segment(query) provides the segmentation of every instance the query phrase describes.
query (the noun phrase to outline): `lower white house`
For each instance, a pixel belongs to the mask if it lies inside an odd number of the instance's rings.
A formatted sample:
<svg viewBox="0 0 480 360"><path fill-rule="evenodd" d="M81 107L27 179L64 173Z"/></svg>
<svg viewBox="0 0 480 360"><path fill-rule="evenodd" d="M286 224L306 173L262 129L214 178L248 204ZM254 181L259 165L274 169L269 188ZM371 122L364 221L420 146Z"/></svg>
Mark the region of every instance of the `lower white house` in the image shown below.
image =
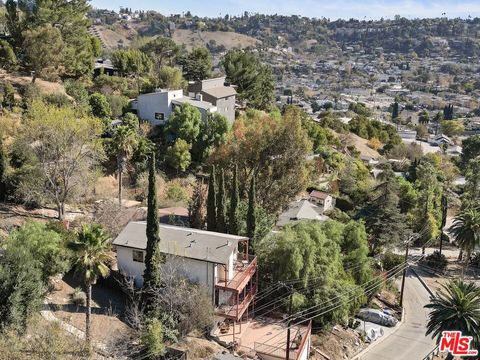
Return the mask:
<svg viewBox="0 0 480 360"><path fill-rule="evenodd" d="M176 226L160 224L160 251L167 256L167 262L181 262L182 273L192 281L204 285L212 297L212 301L215 306L217 318L222 318L224 323L233 324L233 330L229 326L229 336L233 336L233 345L247 347L263 360L280 360L287 359L305 360L309 358L311 339L311 323L302 325L292 325L290 343L287 347L287 329L285 324L278 324L277 318L265 323L265 318L251 319L254 313L258 279L257 258L247 253L249 239L245 237ZM117 255L117 263L119 271L134 279L136 286L142 286L147 242L145 221L132 221L127 225L113 242Z"/></svg>
<svg viewBox="0 0 480 360"><path fill-rule="evenodd" d="M160 224L160 250L163 254L170 255L168 261L181 262L182 272L189 280L205 286L212 297L212 301L216 307L217 314L234 321L240 321L245 315L248 319L249 309L253 304L257 289L258 278L257 269L257 258L239 250L240 244L243 249L248 249L248 238L244 237L176 226ZM127 225L113 242L117 255L117 265L120 272L134 280L136 286L142 287L147 242L146 233L146 221L132 221Z"/></svg>

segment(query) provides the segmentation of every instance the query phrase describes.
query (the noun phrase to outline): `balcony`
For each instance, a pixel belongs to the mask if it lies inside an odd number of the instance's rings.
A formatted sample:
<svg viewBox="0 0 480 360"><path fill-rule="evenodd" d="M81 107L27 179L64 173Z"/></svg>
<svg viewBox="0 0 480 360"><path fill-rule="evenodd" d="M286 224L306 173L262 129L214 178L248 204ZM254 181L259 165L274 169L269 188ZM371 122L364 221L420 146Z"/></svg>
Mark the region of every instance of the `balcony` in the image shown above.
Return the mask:
<svg viewBox="0 0 480 360"><path fill-rule="evenodd" d="M239 321L243 315L250 305L256 294L257 288L254 284L247 294L242 298L240 298L240 293L232 294L232 297L235 297L234 301L234 305L223 305L217 308L217 314L224 317L234 320Z"/></svg>
<svg viewBox="0 0 480 360"><path fill-rule="evenodd" d="M251 279L256 272L257 268L257 257L250 255L244 256L243 255L243 259L237 259L235 263L234 262L233 276L231 280L220 279L217 281L216 288L219 289L239 292L244 289Z"/></svg>
<svg viewBox="0 0 480 360"><path fill-rule="evenodd" d="M240 323L240 326L233 327L229 326L227 332L222 332L222 329L218 328L215 334L220 340L226 343L237 343L238 349L254 358L256 354L260 359L281 360L287 359L287 337L288 325L284 322L272 318L264 317L257 317ZM302 360L307 359L310 351L311 341L310 337L311 333L312 322L309 320L296 324L291 324L290 329L290 346L288 346L289 360Z"/></svg>

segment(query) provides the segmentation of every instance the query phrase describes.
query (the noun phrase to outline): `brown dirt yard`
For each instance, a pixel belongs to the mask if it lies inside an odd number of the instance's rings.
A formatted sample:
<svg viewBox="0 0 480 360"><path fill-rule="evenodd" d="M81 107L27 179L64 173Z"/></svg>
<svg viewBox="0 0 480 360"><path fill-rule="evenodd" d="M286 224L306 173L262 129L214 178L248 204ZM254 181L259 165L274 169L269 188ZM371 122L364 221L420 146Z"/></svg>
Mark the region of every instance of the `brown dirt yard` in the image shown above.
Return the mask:
<svg viewBox="0 0 480 360"><path fill-rule="evenodd" d="M126 323L121 320L122 315L125 309L125 300L123 294L120 292L105 286L94 285L92 291L92 337L95 342L107 345L112 344L120 338L128 338L133 335L133 330ZM54 290L47 298L48 303L55 317L69 324L82 331L85 331L85 306L72 305L71 298L75 287L80 287L79 281L68 275L64 279L57 282Z"/></svg>
<svg viewBox="0 0 480 360"><path fill-rule="evenodd" d="M15 87L19 87L24 86L30 83L32 79L30 76L26 76L21 74L11 73L7 73L4 71L0 71L0 82L7 81L11 83ZM57 82L52 82L43 80L37 78L35 84L41 89L42 93L49 94L62 94L66 95L64 87L61 83Z"/></svg>

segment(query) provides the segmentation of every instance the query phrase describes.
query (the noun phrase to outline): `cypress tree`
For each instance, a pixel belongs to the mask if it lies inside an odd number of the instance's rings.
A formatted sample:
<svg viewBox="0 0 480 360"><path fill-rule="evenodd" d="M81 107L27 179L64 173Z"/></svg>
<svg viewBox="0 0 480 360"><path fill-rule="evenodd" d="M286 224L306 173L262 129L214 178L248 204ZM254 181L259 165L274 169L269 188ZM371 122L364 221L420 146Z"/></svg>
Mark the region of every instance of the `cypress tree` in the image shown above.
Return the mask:
<svg viewBox="0 0 480 360"><path fill-rule="evenodd" d="M3 146L3 142L1 136L0 137L0 201L4 201L6 198L6 193L5 176L7 164L6 157Z"/></svg>
<svg viewBox="0 0 480 360"><path fill-rule="evenodd" d="M392 114L392 119L397 119L399 115L399 106L398 102L395 101L394 105L393 103Z"/></svg>
<svg viewBox="0 0 480 360"><path fill-rule="evenodd" d="M205 221L205 191L202 182L198 182L194 190L191 201L189 203L188 209L189 217L189 221L190 227L197 229L203 229Z"/></svg>
<svg viewBox="0 0 480 360"><path fill-rule="evenodd" d="M217 231L222 233L226 233L226 217L225 194L225 190L224 171L225 170L221 169L220 174L220 178L218 188L218 193L216 198L217 202Z"/></svg>
<svg viewBox="0 0 480 360"><path fill-rule="evenodd" d="M234 170L230 198L229 218L228 225L229 233L237 235L239 226L237 216L237 211L239 200L238 177L238 167L239 166L235 165Z"/></svg>
<svg viewBox="0 0 480 360"><path fill-rule="evenodd" d="M207 230L212 231L216 231L217 227L216 220L217 220L216 209L216 189L215 170L215 166L212 166L211 173L209 179L208 189L207 204Z"/></svg>
<svg viewBox="0 0 480 360"><path fill-rule="evenodd" d="M248 202L248 206L246 223L247 227L247 236L250 240L250 248L252 248L255 232L256 225L255 210L255 179L253 175L252 177L250 187Z"/></svg>
<svg viewBox="0 0 480 360"><path fill-rule="evenodd" d="M453 110L453 105L451 104L444 106L444 113L443 111L444 116L444 120L453 120L453 116L454 114Z"/></svg>
<svg viewBox="0 0 480 360"><path fill-rule="evenodd" d="M145 261L144 282L143 286L145 290L143 293L143 303L147 310L151 310L150 308L152 304L153 297L152 290L158 288L160 280L158 272L159 264L161 258L159 246L160 242L159 225L156 191L155 156L153 152L150 157L149 168L148 189L147 212L147 222L146 231L147 241Z"/></svg>

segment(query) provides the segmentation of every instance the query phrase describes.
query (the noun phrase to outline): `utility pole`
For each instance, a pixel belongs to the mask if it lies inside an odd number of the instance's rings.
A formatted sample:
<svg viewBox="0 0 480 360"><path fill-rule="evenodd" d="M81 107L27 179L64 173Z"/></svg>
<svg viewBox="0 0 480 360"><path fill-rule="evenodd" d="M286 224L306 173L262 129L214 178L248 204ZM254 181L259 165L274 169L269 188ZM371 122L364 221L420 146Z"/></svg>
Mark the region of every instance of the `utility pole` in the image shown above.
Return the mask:
<svg viewBox="0 0 480 360"><path fill-rule="evenodd" d="M293 319L290 319L287 324L287 331L286 350L286 360L289 360L290 343L291 329L290 329ZM291 286L287 286L285 283L284 286L289 289L290 289L289 304L289 316L293 315L292 314L293 298L293 287Z"/></svg>
<svg viewBox="0 0 480 360"><path fill-rule="evenodd" d="M408 257L409 245L410 239L408 240L406 244L405 261L405 267L403 273L401 288L400 301L400 307L404 306L403 305L404 290L406 274L408 266L407 260L408 262Z"/></svg>
<svg viewBox="0 0 480 360"><path fill-rule="evenodd" d="M286 350L286 360L289 360L290 342L291 331L290 329L291 323L293 319L292 319L288 321L287 326L287 333Z"/></svg>

